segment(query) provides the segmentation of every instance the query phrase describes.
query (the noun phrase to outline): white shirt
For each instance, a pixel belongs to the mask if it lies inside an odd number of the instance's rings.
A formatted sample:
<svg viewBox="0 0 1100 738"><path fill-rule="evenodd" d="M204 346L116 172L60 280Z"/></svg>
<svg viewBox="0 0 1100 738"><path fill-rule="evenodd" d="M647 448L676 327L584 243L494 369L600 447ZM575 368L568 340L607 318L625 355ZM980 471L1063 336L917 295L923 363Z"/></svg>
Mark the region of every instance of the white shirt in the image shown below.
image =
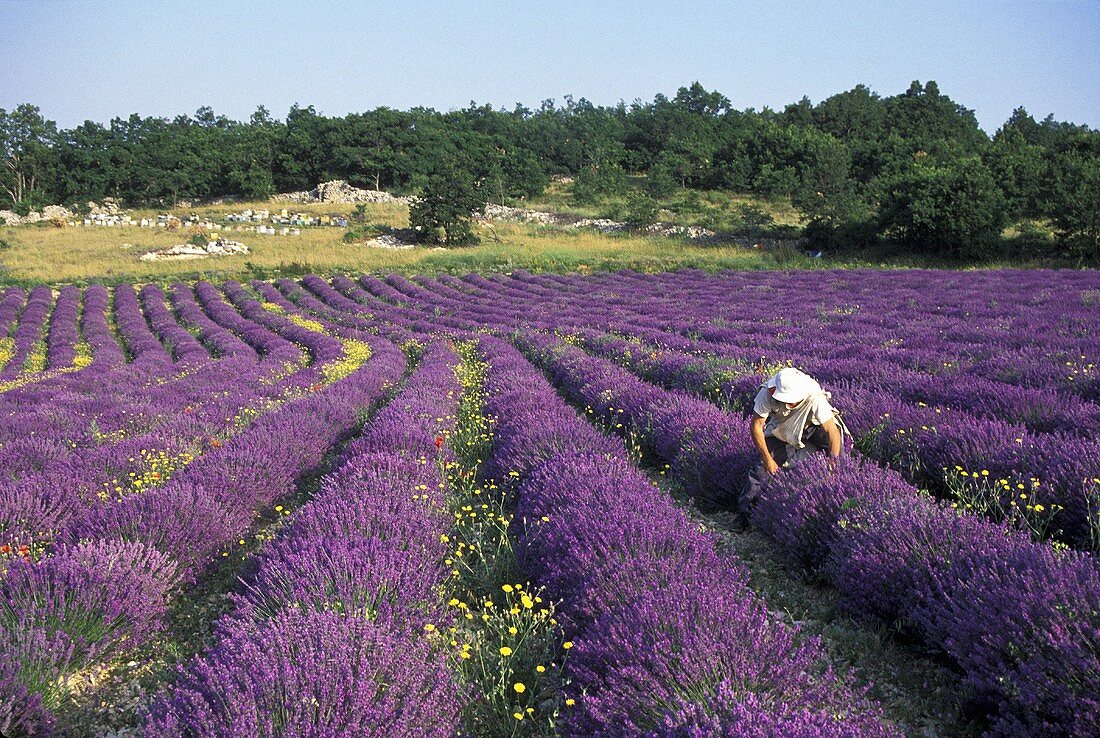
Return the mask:
<svg viewBox="0 0 1100 738"><path fill-rule="evenodd" d="M786 403L778 402L771 395L766 385L760 389L756 396L754 404L754 412L757 416L769 419L765 427L765 436L772 436L777 426L781 425L791 417L792 413L806 413L808 421L814 425L822 425L833 419L835 415L835 411L828 399L828 393L822 392L814 392L805 400L792 408L788 407ZM807 407L802 407L806 403L810 403Z"/></svg>

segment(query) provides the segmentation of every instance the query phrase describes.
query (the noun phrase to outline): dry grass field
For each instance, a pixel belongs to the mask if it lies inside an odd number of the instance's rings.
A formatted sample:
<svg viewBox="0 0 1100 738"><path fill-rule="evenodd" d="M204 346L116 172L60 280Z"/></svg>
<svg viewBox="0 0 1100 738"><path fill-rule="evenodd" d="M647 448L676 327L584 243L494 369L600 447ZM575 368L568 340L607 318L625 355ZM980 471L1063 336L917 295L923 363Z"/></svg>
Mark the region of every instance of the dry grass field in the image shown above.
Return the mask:
<svg viewBox="0 0 1100 738"><path fill-rule="evenodd" d="M198 230L185 228L174 230L131 227L59 227L47 224L0 228L0 281L7 283L35 283L136 282L203 278L270 277L308 273L328 274L338 272L460 273L511 270L519 267L534 271L578 271L629 268L650 272L680 267L723 268L764 268L777 264L774 257L740 246L697 245L680 239L621 234L607 235L590 230L539 226L510 223L477 226L481 241L479 245L446 249L421 246L408 249L377 248L342 240L347 229L323 226L302 228L300 236L265 235L223 227L215 230L225 238L245 243L250 254L178 261L140 261L140 254L186 242ZM199 216L217 222L227 214L250 208L277 211L282 208L311 215L350 214L352 206L331 204L242 203L174 210L174 214ZM365 208L368 223L395 229L408 227L408 207L398 204L371 204ZM135 210L132 216L155 218L157 210Z"/></svg>

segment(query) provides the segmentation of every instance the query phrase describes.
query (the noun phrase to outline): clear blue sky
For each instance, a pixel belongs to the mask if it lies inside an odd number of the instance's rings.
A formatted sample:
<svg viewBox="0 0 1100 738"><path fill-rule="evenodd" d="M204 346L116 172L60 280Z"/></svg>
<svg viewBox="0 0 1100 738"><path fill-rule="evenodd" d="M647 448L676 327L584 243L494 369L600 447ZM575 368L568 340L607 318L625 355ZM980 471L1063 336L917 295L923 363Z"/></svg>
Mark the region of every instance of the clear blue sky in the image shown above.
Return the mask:
<svg viewBox="0 0 1100 738"><path fill-rule="evenodd" d="M573 95L606 105L667 94L696 80L730 98L735 108L779 108L806 95L815 102L863 82L884 97L904 91L913 79L938 81L941 91L975 112L982 127L992 134L1020 104L1034 114L1100 128L1100 0L904 2L879 1L755 2L615 0L553 0L333 2L143 0L139 2L0 0L0 109L30 101L63 128L135 113L171 117L209 104L218 113L244 121L261 103L280 119L295 102L332 116L379 107L455 109L474 101L511 108L517 101L535 109L543 99Z"/></svg>

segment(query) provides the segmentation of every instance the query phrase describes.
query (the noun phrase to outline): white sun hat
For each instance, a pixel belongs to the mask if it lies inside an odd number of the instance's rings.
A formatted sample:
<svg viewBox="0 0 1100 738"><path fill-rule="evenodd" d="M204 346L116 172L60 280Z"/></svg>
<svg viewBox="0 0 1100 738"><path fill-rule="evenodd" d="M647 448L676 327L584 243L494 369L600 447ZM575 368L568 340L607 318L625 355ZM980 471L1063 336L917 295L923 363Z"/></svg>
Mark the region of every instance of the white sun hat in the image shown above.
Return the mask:
<svg viewBox="0 0 1100 738"><path fill-rule="evenodd" d="M784 368L778 372L767 382L767 386L774 389L772 396L776 401L786 403L799 403L806 399L810 394L820 389L820 385L813 379L801 371L795 368Z"/></svg>

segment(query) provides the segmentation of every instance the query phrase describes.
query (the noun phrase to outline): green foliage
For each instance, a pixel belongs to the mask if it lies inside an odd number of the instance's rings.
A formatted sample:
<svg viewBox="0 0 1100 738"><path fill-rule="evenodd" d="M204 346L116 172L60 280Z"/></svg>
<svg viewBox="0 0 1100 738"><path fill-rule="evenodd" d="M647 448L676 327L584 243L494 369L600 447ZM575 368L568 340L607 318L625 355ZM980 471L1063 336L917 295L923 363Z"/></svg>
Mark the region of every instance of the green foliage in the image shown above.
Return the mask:
<svg viewBox="0 0 1100 738"><path fill-rule="evenodd" d="M57 169L57 153L58 133L55 122L44 119L38 107L23 103L10 112L0 108L0 159L4 160L0 168L0 187L12 204L20 208L39 203L48 203Z"/></svg>
<svg viewBox="0 0 1100 738"><path fill-rule="evenodd" d="M453 246L477 243L477 238L472 229L471 221L473 213L482 209L485 202L481 188L471 172L452 161L428 176L419 198L410 209L410 223L424 241L430 243L441 243Z"/></svg>
<svg viewBox="0 0 1100 738"><path fill-rule="evenodd" d="M1051 172L1046 189L1047 211L1058 232L1058 240L1068 255L1089 260L1100 260L1100 131L1075 133L1065 147L1052 156Z"/></svg>
<svg viewBox="0 0 1100 738"><path fill-rule="evenodd" d="M621 167L616 164L609 163L602 166L587 166L581 169L574 181L571 192L572 202L577 205L586 206L594 205L607 198L621 196L627 189L626 178Z"/></svg>
<svg viewBox="0 0 1100 738"><path fill-rule="evenodd" d="M990 171L977 157L969 157L951 162L938 162L928 155L919 155L886 179L883 186L883 197L879 217L879 230L882 235L917 252L957 258L985 258L993 255L1001 231L1005 224L1005 199Z"/></svg>
<svg viewBox="0 0 1100 738"><path fill-rule="evenodd" d="M517 105L511 111L478 104L443 114L423 107L404 111L383 108L331 118L295 104L281 121L260 106L246 123L230 120L207 107L173 119L134 115L60 131L31 104L0 112L0 190L20 213L53 202L79 203L113 197L132 205L158 205L230 195L262 200L279 191L310 189L323 180L342 178L359 187L459 197L474 191L481 201L508 202L541 196L552 174L573 175L572 204L581 208L612 207L644 223L652 206L631 194L630 177L642 178L648 198L676 203L671 209L684 215L699 207L680 196L696 190L744 193L795 206L815 237L830 243L850 236L866 244L866 226L878 218L882 231L903 247L959 256L990 251L993 222L979 223L954 197L932 194L932 180L987 191L978 158L1002 191L1009 222L1051 221L1062 253L1081 259L1097 259L1096 131L1047 118L1039 122L1019 107L991 141L978 127L973 112L942 93L935 81L915 82L900 94L882 97L862 84L815 104L806 97L778 112L733 109L728 98L695 82L651 101L602 107L567 95L561 104L549 99L533 110ZM473 239L464 203L454 213L437 201L416 208L425 238L455 244ZM725 226L729 215L700 209L698 220ZM447 183L440 181L449 166L457 166L470 177ZM938 163L923 173L913 170L914 156ZM948 237L942 247L925 239ZM921 202L901 203L907 192Z"/></svg>

